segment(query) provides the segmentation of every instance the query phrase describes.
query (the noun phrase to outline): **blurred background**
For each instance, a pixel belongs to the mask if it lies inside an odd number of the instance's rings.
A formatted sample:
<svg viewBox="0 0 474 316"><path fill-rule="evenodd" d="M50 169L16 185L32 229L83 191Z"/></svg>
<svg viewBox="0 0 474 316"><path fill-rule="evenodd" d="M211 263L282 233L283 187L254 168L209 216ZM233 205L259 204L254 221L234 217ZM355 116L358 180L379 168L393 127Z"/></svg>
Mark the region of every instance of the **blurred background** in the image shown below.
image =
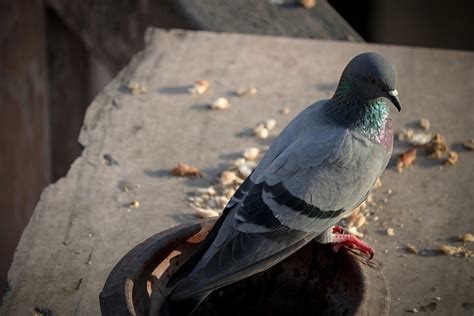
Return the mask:
<svg viewBox="0 0 474 316"><path fill-rule="evenodd" d="M65 176L71 164L82 152L77 140L87 107L93 99L144 45L143 34L148 26L224 32L248 33L311 38L330 40L363 41L377 43L468 50L474 50L474 40L472 16L474 2L469 0L450 2L438 0L364 0L356 1L338 0L322 1L260 0L69 0L0 0L0 241L0 297L8 286L6 276L16 245L45 187Z"/></svg>

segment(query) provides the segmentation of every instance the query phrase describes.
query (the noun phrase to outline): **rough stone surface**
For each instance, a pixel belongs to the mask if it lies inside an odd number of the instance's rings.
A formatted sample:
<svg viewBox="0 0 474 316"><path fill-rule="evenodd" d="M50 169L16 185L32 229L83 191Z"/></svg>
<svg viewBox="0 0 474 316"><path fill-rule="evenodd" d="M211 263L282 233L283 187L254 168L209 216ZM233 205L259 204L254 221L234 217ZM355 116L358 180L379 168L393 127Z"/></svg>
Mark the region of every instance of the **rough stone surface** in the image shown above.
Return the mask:
<svg viewBox="0 0 474 316"><path fill-rule="evenodd" d="M99 315L98 295L111 268L129 249L149 236L178 223L196 219L185 199L186 192L211 181L230 158L237 157L245 147L268 144L272 138L260 142L247 134L258 122L268 118L277 118L277 132L297 113L315 100L331 96L343 67L352 56L363 51L377 51L391 58L399 70L399 91L404 111L393 114L395 127L400 128L425 116L431 121L432 129L445 135L450 143L458 143L473 137L474 113L471 102L474 98L474 53L455 51L419 49L352 43L200 32L150 30L147 34L147 48L134 59L92 104L88 110L80 138L85 150L73 164L67 176L45 190L18 247L9 275L10 289L4 299L1 313L7 315L27 315L35 308L51 310L55 315ZM392 313L396 316L436 301L434 315L459 315L473 312L466 309L473 304L474 278L472 259L432 255L423 256L406 254L402 247L409 242L421 248L432 248L441 243L457 244L449 239L459 234L472 232L474 219L473 181L474 159L472 152L460 151L458 163L450 168L441 168L422 158L406 172L398 174L392 165L383 176L383 190L392 189L393 193L378 214L379 221L369 223L367 235L382 262L392 290ZM178 161L201 167L208 177L194 180L169 176L168 172ZM211 89L201 96L191 96L185 91L197 78L211 81ZM227 111L208 111L206 105L220 95L229 98L232 105ZM244 98L235 97L231 92L238 87L258 87L258 95ZM125 86L131 81L142 83L149 89L146 94L134 96ZM140 208L128 210L127 204L135 200L140 202ZM395 227L396 236L386 236L386 227ZM289 106L291 113L285 116L278 111ZM396 154L405 148L397 146Z"/></svg>

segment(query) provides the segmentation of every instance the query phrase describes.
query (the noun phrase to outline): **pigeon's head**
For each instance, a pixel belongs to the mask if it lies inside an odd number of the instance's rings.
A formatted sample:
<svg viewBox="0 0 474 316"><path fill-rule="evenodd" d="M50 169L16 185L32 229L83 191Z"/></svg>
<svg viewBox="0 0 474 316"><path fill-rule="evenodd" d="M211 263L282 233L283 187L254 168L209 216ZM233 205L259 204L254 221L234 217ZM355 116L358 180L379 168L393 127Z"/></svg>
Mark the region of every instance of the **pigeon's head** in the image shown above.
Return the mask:
<svg viewBox="0 0 474 316"><path fill-rule="evenodd" d="M351 60L344 70L341 78L341 82L348 82L353 89L350 90L357 91L357 97L368 100L384 97L389 99L400 112L401 108L396 87L396 80L397 74L395 66L387 59L379 54L371 52L358 55Z"/></svg>

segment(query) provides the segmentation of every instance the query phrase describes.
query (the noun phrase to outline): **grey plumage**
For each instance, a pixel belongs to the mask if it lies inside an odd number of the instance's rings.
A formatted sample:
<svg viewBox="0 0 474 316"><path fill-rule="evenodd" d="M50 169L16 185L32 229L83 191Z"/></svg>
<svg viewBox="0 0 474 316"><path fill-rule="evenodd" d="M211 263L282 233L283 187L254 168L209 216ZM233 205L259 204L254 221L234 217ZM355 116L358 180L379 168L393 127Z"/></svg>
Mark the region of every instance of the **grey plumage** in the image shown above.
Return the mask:
<svg viewBox="0 0 474 316"><path fill-rule="evenodd" d="M386 167L392 151L392 137L391 122L383 98L388 98L399 108L395 87L396 75L394 66L379 54L367 53L355 57L344 70L338 89L332 99L316 102L298 115L281 133L253 172L245 181L229 202L222 216L200 248L178 271L169 281L168 286L173 289L166 302L163 311L175 315L188 314L213 290L269 268L284 259L316 237L320 242L331 242L331 229L346 213L359 205L365 198L376 180Z"/></svg>

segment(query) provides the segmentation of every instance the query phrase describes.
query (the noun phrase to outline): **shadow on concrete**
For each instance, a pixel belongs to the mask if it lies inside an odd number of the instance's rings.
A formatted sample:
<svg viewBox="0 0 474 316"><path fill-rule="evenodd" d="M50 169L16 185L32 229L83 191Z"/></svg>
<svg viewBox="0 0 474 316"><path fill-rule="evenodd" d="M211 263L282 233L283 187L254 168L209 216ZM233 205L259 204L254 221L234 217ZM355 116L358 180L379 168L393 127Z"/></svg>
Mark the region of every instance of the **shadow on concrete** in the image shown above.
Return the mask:
<svg viewBox="0 0 474 316"><path fill-rule="evenodd" d="M158 90L159 93L164 94L176 95L181 94L186 94L188 93L188 89L192 86L185 85L187 86L174 86L164 87Z"/></svg>
<svg viewBox="0 0 474 316"><path fill-rule="evenodd" d="M159 178L164 177L171 177L171 175L170 170L166 169L156 170L149 169L145 169L144 172L144 173L146 176Z"/></svg>

